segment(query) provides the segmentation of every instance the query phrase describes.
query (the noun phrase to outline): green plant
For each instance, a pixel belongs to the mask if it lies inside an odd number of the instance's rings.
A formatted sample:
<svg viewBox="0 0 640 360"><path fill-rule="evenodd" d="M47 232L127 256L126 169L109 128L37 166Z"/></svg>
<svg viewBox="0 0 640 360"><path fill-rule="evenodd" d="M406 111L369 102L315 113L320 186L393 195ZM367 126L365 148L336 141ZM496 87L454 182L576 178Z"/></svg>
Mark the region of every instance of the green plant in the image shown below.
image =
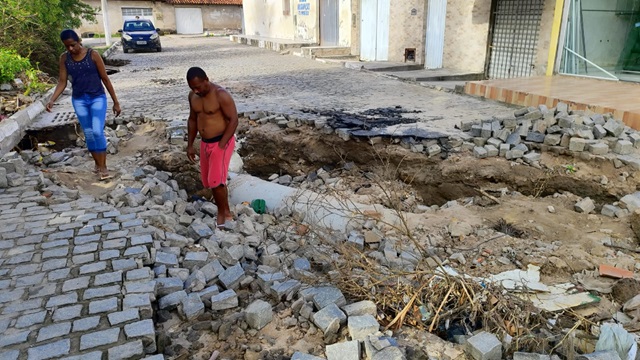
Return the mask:
<svg viewBox="0 0 640 360"><path fill-rule="evenodd" d="M568 174L572 174L576 172L577 170L576 166L573 164L569 164L564 166L565 172Z"/></svg>
<svg viewBox="0 0 640 360"><path fill-rule="evenodd" d="M43 92L47 90L51 85L41 81L39 76L41 71L32 68L25 71L25 75L27 79L27 88L24 95L29 95L30 93L37 92Z"/></svg>
<svg viewBox="0 0 640 360"><path fill-rule="evenodd" d="M18 73L31 69L31 65L28 58L25 58L17 54L15 50L0 48L0 83L4 83L12 81Z"/></svg>

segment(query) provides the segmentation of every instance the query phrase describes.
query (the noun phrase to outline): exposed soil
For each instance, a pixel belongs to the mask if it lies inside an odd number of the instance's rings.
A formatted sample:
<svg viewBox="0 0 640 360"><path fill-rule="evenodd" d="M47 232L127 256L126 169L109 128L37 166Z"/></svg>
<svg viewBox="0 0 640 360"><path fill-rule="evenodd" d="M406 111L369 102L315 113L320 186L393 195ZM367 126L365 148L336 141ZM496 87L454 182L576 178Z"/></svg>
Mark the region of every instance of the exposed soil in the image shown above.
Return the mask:
<svg viewBox="0 0 640 360"><path fill-rule="evenodd" d="M466 265L455 264L469 275L486 276L532 263L542 265L543 281L551 283L567 282L572 274L595 268L595 264L604 262L630 269L634 269L633 257L614 256L617 252L603 244L605 237L631 247L633 234L627 220L575 212L574 205L582 197L589 197L595 201L599 210L602 205L613 203L626 194L636 191L638 180L606 161L583 162L577 159L544 153L541 161L546 167L538 168L497 158L478 160L470 154L453 154L443 161L438 155L431 158L410 151L399 145L380 144L373 146L365 141L345 141L334 135L325 135L310 127L282 129L272 123L258 126L244 125L240 131L245 137L240 153L243 158L245 171L265 179L274 174L305 175L322 167L328 170L341 168L348 163L353 162L359 171L345 179L353 191L351 196L354 201L367 202L358 190L372 183L365 175L382 169L419 195L417 200L426 205L441 205L452 200L475 199L472 205L450 209L444 208L425 217L417 217L411 225L429 232L437 231L457 219L476 227L490 227L502 220L519 231L526 233L525 240L514 235L501 237L489 241L473 234L461 240L452 239L445 245L448 253L461 252L468 260ZM511 263L476 264L490 255L510 259ZM481 195L481 191L498 195L500 204L496 204ZM505 191L511 195L514 190L522 195L501 197L497 194ZM565 167L572 163L576 172L566 172ZM530 249L542 249L534 253Z"/></svg>
<svg viewBox="0 0 640 360"><path fill-rule="evenodd" d="M566 191L582 197L590 197L600 205L617 201L619 197L636 190L637 179L627 178L624 182L610 181L605 185L600 183L602 174L611 180L616 180L622 172L614 168L609 161L586 163L550 154L544 154L542 163L551 165L552 169L540 169L528 166L515 166L512 162L499 158L479 160L467 155L453 155L444 160L439 157L428 158L422 154L412 152L400 146L388 146L384 143L372 146L366 141L344 141L335 135L324 135L308 127L302 127L283 130L272 124L256 127L246 127L240 131L246 132L247 140L240 152L248 172L259 177L267 177L273 174L306 174L321 167L333 168L340 167L349 162L353 162L364 171L383 168L396 172L397 179L411 185L419 194L426 205L441 205L451 200L480 195L479 190L506 188L528 195L543 197ZM562 165L573 164L580 170L575 173L566 174Z"/></svg>

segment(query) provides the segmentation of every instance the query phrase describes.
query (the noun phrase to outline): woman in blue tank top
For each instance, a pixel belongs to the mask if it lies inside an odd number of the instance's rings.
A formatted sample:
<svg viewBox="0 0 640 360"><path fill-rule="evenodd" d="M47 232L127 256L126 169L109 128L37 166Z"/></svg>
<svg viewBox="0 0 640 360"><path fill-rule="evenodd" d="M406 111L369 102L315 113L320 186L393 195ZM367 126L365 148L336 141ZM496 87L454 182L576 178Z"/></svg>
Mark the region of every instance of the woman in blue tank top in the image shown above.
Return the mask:
<svg viewBox="0 0 640 360"><path fill-rule="evenodd" d="M116 117L120 114L121 109L113 87L108 77L102 57L92 49L83 47L80 39L74 31L66 29L59 35L67 51L60 56L59 69L59 81L49 102L46 106L47 111L51 111L55 101L66 87L67 79L71 77L72 89L72 103L84 133L87 147L95 162L95 170L99 175L101 180L106 180L111 178L107 170L106 159L107 142L104 132L107 104L103 83L113 100L113 111Z"/></svg>

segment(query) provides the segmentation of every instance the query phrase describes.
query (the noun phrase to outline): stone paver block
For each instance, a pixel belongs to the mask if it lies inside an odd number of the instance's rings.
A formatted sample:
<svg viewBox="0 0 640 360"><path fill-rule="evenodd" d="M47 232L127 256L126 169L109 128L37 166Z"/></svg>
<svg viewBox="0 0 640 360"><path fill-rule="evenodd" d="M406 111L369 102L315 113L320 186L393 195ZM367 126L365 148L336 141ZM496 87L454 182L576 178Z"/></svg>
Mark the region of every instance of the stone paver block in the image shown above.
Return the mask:
<svg viewBox="0 0 640 360"><path fill-rule="evenodd" d="M65 307L56 308L53 314L53 320L57 322L57 321L61 321L73 319L81 316L83 305L74 305Z"/></svg>
<svg viewBox="0 0 640 360"><path fill-rule="evenodd" d="M551 360L551 356L544 354L531 353L519 352L515 352L513 355L513 360Z"/></svg>
<svg viewBox="0 0 640 360"><path fill-rule="evenodd" d="M278 300L282 299L286 297L289 297L301 288L302 284L298 280L290 279L283 282L272 285L270 290L272 295Z"/></svg>
<svg viewBox="0 0 640 360"><path fill-rule="evenodd" d="M181 303L183 299L187 298L187 294L184 290L180 290L167 295L160 298L159 303L159 308L162 309L170 310L174 309Z"/></svg>
<svg viewBox="0 0 640 360"><path fill-rule="evenodd" d="M111 285L113 286L92 288L85 290L83 297L84 300L88 300L110 296L116 295L121 293L121 287L118 285Z"/></svg>
<svg viewBox="0 0 640 360"><path fill-rule="evenodd" d="M589 144L587 148L590 153L596 155L604 155L608 153L609 151L609 147L607 144L603 143L596 143L594 144Z"/></svg>
<svg viewBox="0 0 640 360"><path fill-rule="evenodd" d="M86 274L90 274L98 272L102 272L106 270L107 266L107 262L103 261L99 261L101 262L97 262L89 264L84 265L80 267L79 273L82 275Z"/></svg>
<svg viewBox="0 0 640 360"><path fill-rule="evenodd" d="M118 342L120 332L120 328L114 328L86 334L81 336L80 341L80 350L84 350L100 346L114 344Z"/></svg>
<svg viewBox="0 0 640 360"><path fill-rule="evenodd" d="M477 146L473 148L473 153L476 158L482 159L488 157L488 153L486 149L482 147Z"/></svg>
<svg viewBox="0 0 640 360"><path fill-rule="evenodd" d="M126 281L145 280L152 280L154 277L153 271L149 268L147 267L143 267L143 268L127 271L126 276Z"/></svg>
<svg viewBox="0 0 640 360"><path fill-rule="evenodd" d="M338 307L346 305L346 300L343 294L338 288L334 287L317 287L312 295L312 299L317 309L319 310L331 304L337 305Z"/></svg>
<svg viewBox="0 0 640 360"><path fill-rule="evenodd" d="M331 303L313 315L313 322L325 335L329 334L333 334L337 333L341 326L345 324L347 319L346 315L340 310L336 304Z"/></svg>
<svg viewBox="0 0 640 360"><path fill-rule="evenodd" d="M123 310L132 308L136 308L140 310L142 318L146 318L145 312L151 308L151 298L150 294L129 294L124 297L123 303Z"/></svg>
<svg viewBox="0 0 640 360"><path fill-rule="evenodd" d="M75 292L65 294L61 295L52 297L47 301L46 306L47 308L58 307L63 305L74 304L78 302L78 294Z"/></svg>
<svg viewBox="0 0 640 360"><path fill-rule="evenodd" d="M499 339L493 334L486 332L482 332L469 338L466 343L466 352L475 360L502 360L502 345Z"/></svg>
<svg viewBox="0 0 640 360"><path fill-rule="evenodd" d="M380 326L374 316L367 314L368 315L356 316L348 316L348 328L351 339L356 340L365 340L367 336L375 333L379 330Z"/></svg>
<svg viewBox="0 0 640 360"><path fill-rule="evenodd" d="M196 292L202 290L206 285L206 281L205 276L203 272L199 270L195 270L188 276L184 283L184 289L189 292Z"/></svg>
<svg viewBox="0 0 640 360"><path fill-rule="evenodd" d="M158 265L164 265L168 267L178 267L178 259L176 255L169 253L161 251L158 251L156 254L155 264Z"/></svg>
<svg viewBox="0 0 640 360"><path fill-rule="evenodd" d="M61 337L69 334L71 330L71 322L62 322L64 323L59 323L40 328L36 341L40 342L58 337Z"/></svg>
<svg viewBox="0 0 640 360"><path fill-rule="evenodd" d="M199 316L204 313L205 309L205 305L202 300L199 293L192 293L186 298L182 299L179 309L181 316L185 319L189 321L196 319Z"/></svg>
<svg viewBox="0 0 640 360"><path fill-rule="evenodd" d="M181 279L174 277L169 277L165 278L156 278L157 294L160 298L167 295L184 289L184 283Z"/></svg>
<svg viewBox="0 0 640 360"><path fill-rule="evenodd" d="M640 208L640 192L636 192L636 193L626 195L620 199L619 203L622 208L624 209L628 209L630 213L635 211L635 210Z"/></svg>
<svg viewBox="0 0 640 360"><path fill-rule="evenodd" d="M241 278L245 275L244 270L240 264L236 263L235 265L228 268L222 273L218 277L222 285L227 289L235 289L239 285Z"/></svg>
<svg viewBox="0 0 640 360"><path fill-rule="evenodd" d="M585 139L574 137L572 137L569 142L569 149L570 151L581 152L585 149L587 142Z"/></svg>
<svg viewBox="0 0 640 360"><path fill-rule="evenodd" d="M9 345L18 344L26 342L30 331L26 331L18 332L10 334L3 334L0 338L0 348Z"/></svg>
<svg viewBox="0 0 640 360"><path fill-rule="evenodd" d="M84 289L88 287L89 285L90 277L88 276L83 276L85 277L80 277L68 280L63 283L62 291L67 292L80 289Z"/></svg>
<svg viewBox="0 0 640 360"><path fill-rule="evenodd" d="M291 360L326 360L323 358L319 357L303 353L299 352L296 352L292 355Z"/></svg>
<svg viewBox="0 0 640 360"><path fill-rule="evenodd" d="M325 352L328 360L360 360L360 341L352 341L337 343L331 345L327 345Z"/></svg>
<svg viewBox="0 0 640 360"><path fill-rule="evenodd" d="M125 271L135 269L138 267L137 262L133 259L119 259L117 260L112 260L112 267L114 271Z"/></svg>
<svg viewBox="0 0 640 360"><path fill-rule="evenodd" d="M127 339L142 338L143 344L147 353L151 353L156 351L155 329L154 327L153 320L149 319L125 325L124 330Z"/></svg>
<svg viewBox="0 0 640 360"><path fill-rule="evenodd" d="M582 213L588 214L595 210L595 205L593 201L588 197L585 198L577 202L574 207L577 212Z"/></svg>
<svg viewBox="0 0 640 360"><path fill-rule="evenodd" d="M0 352L0 360L18 360L20 353L18 350L8 350L10 351L6 351ZM1 176L0 177L0 188L3 188ZM1 168L0 168L0 175L2 171L3 170L5 169Z"/></svg>
<svg viewBox="0 0 640 360"><path fill-rule="evenodd" d="M92 351L94 352L87 353L80 355L72 356L63 358L62 360L102 360L102 352L98 351Z"/></svg>
<svg viewBox="0 0 640 360"><path fill-rule="evenodd" d="M94 282L94 286L100 286L109 284L122 282L122 277L123 273L121 270L117 271L95 275Z"/></svg>
<svg viewBox="0 0 640 360"><path fill-rule="evenodd" d="M227 290L211 297L211 310L223 310L233 308L238 306L238 298L236 293L232 290Z"/></svg>
<svg viewBox="0 0 640 360"><path fill-rule="evenodd" d="M112 312L118 310L118 298L114 297L113 298L91 301L89 304L89 314L94 314L106 312Z"/></svg>
<svg viewBox="0 0 640 360"><path fill-rule="evenodd" d="M615 154L626 155L632 153L634 148L632 143L630 141L624 140L619 140L615 143L614 150Z"/></svg>
<svg viewBox="0 0 640 360"><path fill-rule="evenodd" d="M134 320L140 320L139 310L136 308L131 308L118 312L114 312L107 315L110 325L115 326L127 322Z"/></svg>
<svg viewBox="0 0 640 360"><path fill-rule="evenodd" d="M97 327L98 327L100 320L100 316L94 316L90 317L85 317L81 319L75 320L73 323L73 332L81 332L93 329Z"/></svg>
<svg viewBox="0 0 640 360"><path fill-rule="evenodd" d="M208 257L208 252L203 251L201 252L186 252L183 262L183 266L191 270L195 267L200 267L206 264Z"/></svg>
<svg viewBox="0 0 640 360"><path fill-rule="evenodd" d="M138 340L110 348L108 351L108 360L126 360L134 358L139 358L145 354L144 348L142 340Z"/></svg>
<svg viewBox="0 0 640 360"><path fill-rule="evenodd" d="M342 309L348 317L355 316L370 315L375 316L377 313L377 307L375 303L368 300L358 302L354 303L343 306Z"/></svg>
<svg viewBox="0 0 640 360"><path fill-rule="evenodd" d="M149 234L144 234L142 235L136 235L131 237L131 244L132 246L141 245L151 244L153 243L153 239L151 235Z"/></svg>
<svg viewBox="0 0 640 360"><path fill-rule="evenodd" d="M248 306L245 310L245 320L250 327L254 329L259 330L271 322L273 318L273 314L272 307L269 303L262 300L256 300Z"/></svg>
<svg viewBox="0 0 640 360"><path fill-rule="evenodd" d="M34 347L28 348L28 360L34 360L49 359L58 357L69 354L71 348L71 344L70 339L64 339L52 343Z"/></svg>
<svg viewBox="0 0 640 360"><path fill-rule="evenodd" d="M16 328L22 328L29 327L36 324L40 324L44 322L47 312L48 311L41 311L36 313L28 314L24 315L18 318L15 325Z"/></svg>

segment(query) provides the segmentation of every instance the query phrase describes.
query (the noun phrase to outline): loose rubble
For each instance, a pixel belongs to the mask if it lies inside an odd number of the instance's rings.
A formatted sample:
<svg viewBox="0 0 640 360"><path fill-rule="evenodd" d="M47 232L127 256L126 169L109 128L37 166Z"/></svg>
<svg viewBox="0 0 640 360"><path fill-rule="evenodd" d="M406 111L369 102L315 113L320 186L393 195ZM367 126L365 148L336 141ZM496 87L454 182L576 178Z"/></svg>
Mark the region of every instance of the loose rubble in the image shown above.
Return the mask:
<svg viewBox="0 0 640 360"><path fill-rule="evenodd" d="M0 160L0 207L0 221L9 227L15 204L1 200L19 191L21 202L47 210L73 203L65 215L47 219L47 226L60 228L69 223L78 274L65 280L57 295L48 298L52 308L79 302L66 296L80 287L90 315L107 313L104 321L88 320L39 329L38 337L45 345L25 350L12 341L10 351L21 351L36 358L45 352L59 356L67 355L71 337L84 357L109 345L105 356L129 358L163 354L167 358L185 358L197 353L231 358L352 359L408 359L429 357L451 359L547 359L567 351L591 360L614 354L594 351L601 330L614 315L630 329L637 329L638 293L613 306L616 312L596 319L597 310L618 279L636 280L636 255L614 250L622 246L607 229L595 230L612 249L599 258L615 259L615 263L595 269L592 254L557 255L561 242L544 242L504 220L498 224L473 222L463 216L485 196L495 204L524 197L510 190L447 202L441 206L426 206L407 183L392 189L402 194L398 199L371 198L388 207L427 219L427 214L460 214L439 225L404 228L384 222L376 213L361 214L343 234L304 222L305 215L285 206L258 213L249 202L235 205L236 218L220 230L216 225L217 207L182 186L181 172L164 170L142 162L142 156L133 156L120 171L118 183L98 199L86 197L58 182L48 171L90 165L86 152L78 148L59 151L43 149L8 153ZM560 104L556 110L532 109L517 111L514 119L471 124L468 130L479 134L471 140L445 137L417 142L397 140L398 146L430 156L441 154L464 154L467 148L479 159L501 156L525 166L542 167L540 153L548 150L564 156L605 144L619 161L635 134L611 119L567 113ZM347 162L337 169L319 168L307 174L275 174L268 179L277 184L327 195L349 190L347 177L358 171L359 165ZM628 193L612 204L563 192L551 198L570 203L569 209L584 217L601 215L632 218L640 208L639 193ZM257 123L275 123L283 129L307 124L327 133L326 123L294 120L279 114L243 114ZM113 155L145 122L141 120L117 123L108 132ZM545 271L561 270L578 274L571 286L543 284L536 262L545 260ZM184 128L169 126L165 154L183 153ZM29 313L12 323L9 337L20 336L19 326L40 322L40 313ZM577 329L589 335L586 346L564 345L563 336ZM558 202L541 207L546 216L567 216ZM570 311L585 311L585 307L594 311L583 315L599 326L582 326ZM580 294L594 301L573 306L565 301ZM390 181L364 170L360 175L382 185ZM82 255L97 252L101 261L82 263ZM93 213L76 210L86 202L102 209ZM512 246L490 247L482 244L497 240L511 241ZM290 333L287 344L278 343L273 333ZM353 140L352 131L334 131L336 135ZM430 332L443 338L418 339ZM562 311L545 310L550 301ZM543 299L533 304L523 294ZM47 232L47 243L60 240ZM416 333L405 332L404 326L419 329ZM56 310L53 316L62 319L67 315ZM48 255L55 249L41 248ZM60 336L77 330L78 335ZM499 286L494 279L503 276Z"/></svg>

